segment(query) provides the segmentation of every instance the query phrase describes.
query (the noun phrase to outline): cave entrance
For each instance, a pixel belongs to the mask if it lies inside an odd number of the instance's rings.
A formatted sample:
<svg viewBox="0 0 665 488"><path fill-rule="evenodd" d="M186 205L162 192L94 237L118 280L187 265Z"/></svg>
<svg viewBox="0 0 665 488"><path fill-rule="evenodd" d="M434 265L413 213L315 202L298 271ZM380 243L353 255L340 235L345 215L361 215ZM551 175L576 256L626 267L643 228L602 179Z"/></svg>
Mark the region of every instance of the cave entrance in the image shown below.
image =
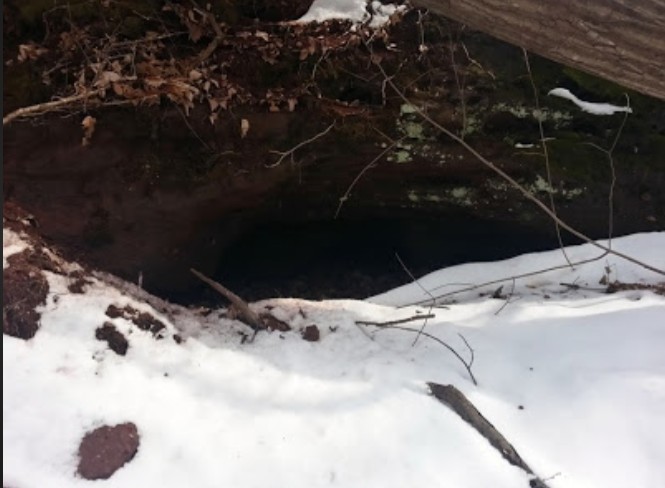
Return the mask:
<svg viewBox="0 0 665 488"><path fill-rule="evenodd" d="M553 237L522 226L480 219L463 214L435 215L420 215L403 211L386 215L327 220L301 221L261 220L244 232L225 249L213 277L249 301L275 297L296 297L310 299L356 298L363 299L411 281L397 259L396 253L416 277L445 267L468 262L493 261L512 257L522 253L550 249L557 245ZM208 290L203 295L211 296Z"/></svg>

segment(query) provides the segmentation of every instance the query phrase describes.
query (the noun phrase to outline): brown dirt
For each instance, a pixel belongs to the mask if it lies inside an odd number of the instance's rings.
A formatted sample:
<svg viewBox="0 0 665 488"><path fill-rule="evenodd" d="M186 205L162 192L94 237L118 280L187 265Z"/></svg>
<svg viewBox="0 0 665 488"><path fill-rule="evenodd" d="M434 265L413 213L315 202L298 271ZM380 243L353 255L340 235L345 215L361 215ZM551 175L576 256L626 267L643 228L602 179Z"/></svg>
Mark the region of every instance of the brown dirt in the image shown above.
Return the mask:
<svg viewBox="0 0 665 488"><path fill-rule="evenodd" d="M35 308L46 303L46 299L49 289L47 281L37 263L45 263L43 253L29 249L8 258L9 267L3 270L3 333L8 335L27 340L33 337L39 328L40 315Z"/></svg>
<svg viewBox="0 0 665 488"><path fill-rule="evenodd" d="M141 274L146 291L188 304L200 298L201 286L188 272L192 266L213 277L229 266L222 262L230 247L264 220L277 223L330 222L338 204L356 175L380 152L380 144L405 134L398 126L402 101L384 87L367 51L342 22L308 28L254 21L230 26L213 62L229 73L229 82L242 88L213 126L209 121L210 109L205 103L195 106L188 117L170 104L132 109L110 108L89 111L98 121L90 146L81 147L81 114L14 122L6 129L4 193L34 214L31 225L68 257L135 282ZM509 142L515 138L537 139L537 127L505 112L493 114L489 108L499 100L509 106L532 105L532 97L519 50L470 32L460 39L491 77L457 50L455 74L451 66L450 40L461 33L460 27L427 15L422 26L415 10L389 29L389 37L373 46L384 67L419 105L431 107L430 115L454 131L460 129L460 94L454 76L461 73L466 89L466 109L478 119L478 131L466 140L512 175L529 181L543 169L538 155L520 156ZM445 226L450 213L524 225L553 237L552 224L513 192L498 192L489 183L492 175L458 147L426 127L422 135L433 153L414 152L408 165L382 159L359 182L342 212L342 218L393 219L397 212L437 216ZM658 152L662 130L647 143L636 123L644 110L636 109L617 148L616 235L662 228L664 202L658 190L665 182ZM304 274L295 287L260 289L267 273L251 281L250 298L275 296L367 296L397 284L379 281L375 273L362 269L350 285L335 277L326 288L296 252L279 258ZM604 236L607 195L606 178L569 178L565 167L557 167L554 182L589 187L581 198L558 201L561 217L595 237ZM579 127L545 128L553 138L579 132L583 140L605 146L616 125L593 118L594 135L580 132ZM286 151L325 129L335 119L335 127L327 136L301 148L274 169L264 167L278 158L274 151ZM471 189L477 198L472 208L447 199L455 189ZM558 69L534 60L534 70L551 80L570 82ZM296 4L298 0L252 2L252 18L268 6ZM210 39L210 31L195 47L183 41L176 54L200 50ZM13 66L15 78L28 66L38 75L41 64ZM240 265L248 269L265 253L261 250ZM278 112L270 112L268 92L279 99ZM423 27L429 50L422 54L418 46ZM645 164L637 165L625 158L638 151ZM249 122L249 132L241 138L239 128L243 119ZM294 111L289 113L284 100L298 99ZM404 140L407 146L423 144L417 137ZM82 282L72 282L72 293L84 289ZM321 55L330 42L340 46ZM394 42L399 50L386 50L387 42ZM269 250L275 239L260 243ZM294 240L289 248L306 247ZM606 167L600 152L598 167ZM239 283L227 281L235 291ZM313 281L319 289L312 295ZM648 202L638 195L651 195Z"/></svg>
<svg viewBox="0 0 665 488"><path fill-rule="evenodd" d="M69 281L68 288L68 292L75 294L82 294L85 292L86 286L93 283L90 279L86 277L85 273L78 271L74 271L68 274Z"/></svg>
<svg viewBox="0 0 665 488"><path fill-rule="evenodd" d="M271 331L275 330L285 332L291 330L291 327L285 322L280 320L275 317L269 312L265 313L261 313L260 316L261 321L267 329Z"/></svg>
<svg viewBox="0 0 665 488"><path fill-rule="evenodd" d="M125 355L129 346L128 341L121 332L119 332L113 324L109 322L105 322L102 327L99 327L95 332L95 337L99 340L107 342L109 348L117 354L123 356Z"/></svg>
<svg viewBox="0 0 665 488"><path fill-rule="evenodd" d="M133 459L139 447L139 435L136 425L130 422L112 426L105 425L87 433L82 440L79 449L79 463L77 472L82 477L89 480L107 479L125 464Z"/></svg>
<svg viewBox="0 0 665 488"><path fill-rule="evenodd" d="M163 339L162 331L167 327L160 321L147 312L140 312L127 304L123 309L111 303L105 312L108 317L113 318L121 317L132 322L140 329L151 333L155 339Z"/></svg>
<svg viewBox="0 0 665 488"><path fill-rule="evenodd" d="M316 325L309 325L303 330L302 334L302 338L307 341L314 342L319 341L320 337L320 331Z"/></svg>

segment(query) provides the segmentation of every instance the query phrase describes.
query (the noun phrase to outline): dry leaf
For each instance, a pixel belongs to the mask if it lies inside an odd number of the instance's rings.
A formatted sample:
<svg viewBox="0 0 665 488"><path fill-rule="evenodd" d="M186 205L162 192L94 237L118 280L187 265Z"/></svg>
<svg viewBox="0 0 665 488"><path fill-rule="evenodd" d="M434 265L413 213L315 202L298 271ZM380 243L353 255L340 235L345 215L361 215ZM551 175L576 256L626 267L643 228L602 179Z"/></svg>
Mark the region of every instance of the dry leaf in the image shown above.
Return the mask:
<svg viewBox="0 0 665 488"><path fill-rule="evenodd" d="M84 135L82 141L82 146L86 146L90 144L90 140L94 132L96 123L96 118L92 117L93 116L87 115L83 120L81 124L83 131Z"/></svg>
<svg viewBox="0 0 665 488"><path fill-rule="evenodd" d="M95 82L94 86L98 88L106 88L112 83L119 81L121 78L120 74L112 71L105 71L101 73L101 74Z"/></svg>
<svg viewBox="0 0 665 488"><path fill-rule="evenodd" d="M267 42L269 41L269 34L263 31L256 31L255 36Z"/></svg>
<svg viewBox="0 0 665 488"><path fill-rule="evenodd" d="M245 138L249 130L250 126L250 124L248 120L243 118L242 120L241 118L240 129L240 134L241 138Z"/></svg>
<svg viewBox="0 0 665 488"><path fill-rule="evenodd" d="M16 59L20 62L23 62L27 60L35 60L48 51L47 49L40 47L34 43L28 43L19 45L19 53Z"/></svg>

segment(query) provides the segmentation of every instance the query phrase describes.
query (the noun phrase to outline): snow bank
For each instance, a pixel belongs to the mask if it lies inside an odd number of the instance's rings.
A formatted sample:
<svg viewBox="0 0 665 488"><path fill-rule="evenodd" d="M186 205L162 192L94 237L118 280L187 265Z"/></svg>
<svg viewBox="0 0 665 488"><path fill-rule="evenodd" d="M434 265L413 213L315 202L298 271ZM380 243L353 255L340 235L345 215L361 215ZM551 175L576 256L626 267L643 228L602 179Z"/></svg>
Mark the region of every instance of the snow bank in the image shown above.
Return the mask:
<svg viewBox="0 0 665 488"><path fill-rule="evenodd" d="M463 488L528 487L527 475L507 463L482 437L447 408L426 394L425 381L456 385L513 444L528 464L554 488L662 486L665 482L665 416L665 326L665 297L639 289L611 295L559 288L558 280L598 280L607 265L620 279L653 281L654 275L610 258L587 266L520 281L510 302L469 294L466 301L435 310L426 330L468 355L458 334L463 334L474 350L478 387L473 386L459 362L441 346L424 338L412 347L414 334L355 325L356 320L386 321L409 317L426 309L415 307L397 309L388 303L402 303L422 296L410 285L373 299L378 302L275 300L255 305L273 305L272 312L295 328L290 333L259 333L253 343L241 344L239 333L247 328L215 311L205 317L185 308L167 317L95 279L84 294L67 293L67 278L47 273L51 290L47 304L43 307L41 328L30 342L3 335L3 485L20 488L92 486L75 475L78 443L85 432L104 423L135 422L141 438L137 456L107 480L94 482L97 487L157 486L165 488L230 486L355 487L453 486ZM471 282L562 262L559 250L496 263L470 264L436 272L421 280L432 288L455 281ZM615 247L658 265L664 262L665 234L643 234L614 240ZM109 318L104 312L111 303L151 313L168 326L160 340L121 317ZM118 356L95 337L95 328L110 321L130 342L126 356ZM321 330L321 342L304 342L297 331L313 323ZM573 260L592 255L594 250L583 246L568 249ZM405 324L415 330L423 324L419 321ZM186 339L181 344L172 339L177 333Z"/></svg>

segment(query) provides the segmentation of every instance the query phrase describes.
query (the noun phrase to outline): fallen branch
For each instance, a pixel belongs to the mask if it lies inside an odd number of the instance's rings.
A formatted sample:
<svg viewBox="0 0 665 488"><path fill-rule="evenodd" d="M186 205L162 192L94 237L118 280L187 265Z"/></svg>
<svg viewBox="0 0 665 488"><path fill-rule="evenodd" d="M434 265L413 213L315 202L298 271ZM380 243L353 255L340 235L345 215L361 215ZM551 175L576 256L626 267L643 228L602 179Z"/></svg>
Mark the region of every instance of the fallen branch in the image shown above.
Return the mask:
<svg viewBox="0 0 665 488"><path fill-rule="evenodd" d="M306 140L301 142L289 150L287 151L271 151L272 153L280 155L279 159L273 164L265 165L265 167L270 168L276 167L281 164L284 159L288 156L293 157L295 151L308 144L313 142L326 134L334 127L336 122L334 120L326 129L310 138Z"/></svg>
<svg viewBox="0 0 665 488"><path fill-rule="evenodd" d="M207 284L230 301L232 305L236 308L240 317L244 322L255 330L265 329L266 326L260 316L250 308L247 302L224 286L217 282L211 279L194 269L189 270L199 279Z"/></svg>
<svg viewBox="0 0 665 488"><path fill-rule="evenodd" d="M96 96L104 91L106 89L99 89L67 97L61 99L20 108L3 117L3 126L7 125L17 118L36 116L47 112L61 109Z"/></svg>
<svg viewBox="0 0 665 488"><path fill-rule="evenodd" d="M441 385L436 383L428 382L427 384L430 389L432 395L441 402L450 408L466 422L479 432L491 445L501 453L502 457L511 464L520 468L533 477L529 481L530 488L547 488L547 486L541 478L536 477L533 471L524 461L519 455L515 449L507 440L475 407L454 385Z"/></svg>
<svg viewBox="0 0 665 488"><path fill-rule="evenodd" d="M417 315L403 319L384 322L359 321L354 322L359 325L368 325L380 327L384 327L389 326L406 323L417 320L434 318L436 316L433 314L428 314L424 315Z"/></svg>

